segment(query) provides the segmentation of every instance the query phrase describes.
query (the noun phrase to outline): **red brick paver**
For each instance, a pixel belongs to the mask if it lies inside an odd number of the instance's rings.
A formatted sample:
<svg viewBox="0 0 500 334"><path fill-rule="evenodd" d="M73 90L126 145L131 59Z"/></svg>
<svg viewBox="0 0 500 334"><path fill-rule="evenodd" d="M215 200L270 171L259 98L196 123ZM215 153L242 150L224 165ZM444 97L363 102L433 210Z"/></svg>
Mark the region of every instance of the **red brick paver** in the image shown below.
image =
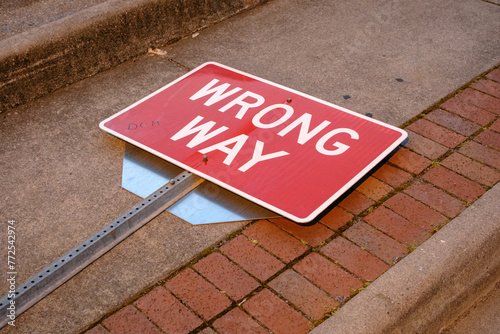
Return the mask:
<svg viewBox="0 0 500 334"><path fill-rule="evenodd" d="M250 241L244 236L240 235L227 243L220 248L221 252L238 264L248 272L260 280L265 281L284 267L284 264L274 257Z"/></svg>
<svg viewBox="0 0 500 334"><path fill-rule="evenodd" d="M454 153L448 157L441 162L442 165L456 172L482 184L486 185L491 186L497 183L500 179L500 173L489 167L479 163L473 160L458 153Z"/></svg>
<svg viewBox="0 0 500 334"><path fill-rule="evenodd" d="M346 197L343 201L339 203L339 206L348 211L352 213L357 215L372 206L375 202L367 197L358 191L354 191Z"/></svg>
<svg viewBox="0 0 500 334"><path fill-rule="evenodd" d="M332 229L339 229L345 226L354 216L346 211L339 207L335 207L319 221L321 222L321 223Z"/></svg>
<svg viewBox="0 0 500 334"><path fill-rule="evenodd" d="M275 290L281 295L292 303L308 316L314 319L321 319L325 314L330 312L340 305L337 301L330 297L323 291L315 286L302 276L294 271L292 270L288 270L269 283L269 286Z"/></svg>
<svg viewBox="0 0 500 334"><path fill-rule="evenodd" d="M490 80L483 79L478 81L474 83L471 87L475 89L494 96L500 98L500 83Z"/></svg>
<svg viewBox="0 0 500 334"><path fill-rule="evenodd" d="M498 119L491 125L489 129L493 131L497 131L495 132L500 133L500 118Z"/></svg>
<svg viewBox="0 0 500 334"><path fill-rule="evenodd" d="M437 109L424 116L428 119L447 128L465 136L470 136L482 127L480 125L464 118L453 113L448 112L442 109Z"/></svg>
<svg viewBox="0 0 500 334"><path fill-rule="evenodd" d="M219 333L224 334L246 334L248 333L263 334L270 333L261 326L254 320L242 310L238 308L235 308L214 322L213 326Z"/></svg>
<svg viewBox="0 0 500 334"><path fill-rule="evenodd" d="M423 179L438 186L464 200L468 201L472 201L484 194L485 190L482 186L442 166L436 166L423 176Z"/></svg>
<svg viewBox="0 0 500 334"><path fill-rule="evenodd" d="M402 257L408 253L407 248L402 244L384 234L366 223L359 222L347 230L344 234L346 237L355 243L386 262L390 264L398 261Z"/></svg>
<svg viewBox="0 0 500 334"><path fill-rule="evenodd" d="M220 253L212 253L193 266L192 267L230 297L235 300L239 300L241 299L255 289L261 285L259 283L245 272L232 263Z"/></svg>
<svg viewBox="0 0 500 334"><path fill-rule="evenodd" d="M206 320L210 320L225 309L231 304L230 300L213 286L199 275L190 269L186 269L166 283L166 287L182 300Z"/></svg>
<svg viewBox="0 0 500 334"><path fill-rule="evenodd" d="M429 121L425 119L420 119L410 125L406 128L445 146L451 148L455 147L467 138L452 131Z"/></svg>
<svg viewBox="0 0 500 334"><path fill-rule="evenodd" d="M381 167L375 172L374 172L373 176L382 181L390 185L395 188L397 188L401 186L412 179L412 175L402 170L387 164L386 164ZM429 166L426 163L425 167Z"/></svg>
<svg viewBox="0 0 500 334"><path fill-rule="evenodd" d="M448 217L453 218L467 207L459 200L452 197L443 191L429 184L418 181L403 191L413 197L432 208L442 213Z"/></svg>
<svg viewBox="0 0 500 334"><path fill-rule="evenodd" d="M263 323L268 328L275 333L290 334L299 334L309 332L309 321L303 316L292 308L286 303L270 291L266 289L260 292L242 305L244 308L257 319Z"/></svg>
<svg viewBox="0 0 500 334"><path fill-rule="evenodd" d="M363 194L367 197L375 201L377 201L381 199L385 196L389 194L393 189L392 187L385 183L373 177L370 177L360 185L356 190Z"/></svg>
<svg viewBox="0 0 500 334"><path fill-rule="evenodd" d="M156 288L135 302L134 305L140 309L155 323L163 330L168 333L177 334L188 333L202 324L202 320L194 314L179 301L168 291L163 287L161 286Z"/></svg>
<svg viewBox="0 0 500 334"><path fill-rule="evenodd" d="M409 196L402 193L398 193L385 202L384 205L393 211L419 226L427 230L432 231L433 229L446 223L447 222L447 218Z"/></svg>
<svg viewBox="0 0 500 334"><path fill-rule="evenodd" d="M338 237L321 249L321 253L336 261L343 267L362 279L369 281L373 281L382 274L389 269L389 266L385 263L352 243L343 238Z"/></svg>
<svg viewBox="0 0 500 334"><path fill-rule="evenodd" d="M208 327L204 329L199 332L198 334L217 334L214 330Z"/></svg>
<svg viewBox="0 0 500 334"><path fill-rule="evenodd" d="M486 75L487 78L494 80L498 82L500 82L500 69L495 69Z"/></svg>
<svg viewBox="0 0 500 334"><path fill-rule="evenodd" d="M449 148L423 136L411 131L407 131L408 133L409 141L406 147L411 149L416 152L430 159L436 159L441 156L448 151Z"/></svg>
<svg viewBox="0 0 500 334"><path fill-rule="evenodd" d="M276 219L272 219L271 221L304 242L313 247L317 246L324 241L334 234L334 232L321 224L315 224L311 226L306 226L297 224L287 219L283 218Z"/></svg>
<svg viewBox="0 0 500 334"><path fill-rule="evenodd" d="M249 238L255 240L266 249L287 263L293 260L304 253L309 248L297 239L282 230L275 225L265 220L260 220L242 232Z"/></svg>
<svg viewBox="0 0 500 334"><path fill-rule="evenodd" d="M161 332L147 319L145 315L140 312L134 307L132 305L128 305L123 308L116 313L109 317L103 321L103 325L111 331L111 333L122 334L160 334Z"/></svg>
<svg viewBox="0 0 500 334"><path fill-rule="evenodd" d="M380 206L364 218L364 220L374 227L390 236L399 242L410 246L419 245L431 236L430 232L414 224L392 211L383 206Z"/></svg>
<svg viewBox="0 0 500 334"><path fill-rule="evenodd" d="M108 332L102 325L97 325L97 326L93 328L88 331L85 332L85 334L109 334L109 330Z"/></svg>
<svg viewBox="0 0 500 334"><path fill-rule="evenodd" d="M467 143L460 148L459 152L469 157L478 161L486 164L497 169L500 169L500 151L498 151L488 147L472 141Z"/></svg>
<svg viewBox="0 0 500 334"><path fill-rule="evenodd" d="M311 253L294 266L295 270L303 275L315 284L334 296L343 297L347 297L353 294L355 290L361 288L362 284L359 280L319 254L315 253Z"/></svg>
<svg viewBox="0 0 500 334"><path fill-rule="evenodd" d="M478 135L474 140L493 149L500 150L500 133L494 132L495 131L486 130Z"/></svg>
<svg viewBox="0 0 500 334"><path fill-rule="evenodd" d="M402 148L388 161L399 167L411 173L415 174L419 174L432 164L430 160L407 149Z"/></svg>
<svg viewBox="0 0 500 334"><path fill-rule="evenodd" d="M481 125L485 125L494 120L495 116L494 112L500 107L500 100L478 91L468 88L442 104L441 107L445 109L475 122Z"/></svg>

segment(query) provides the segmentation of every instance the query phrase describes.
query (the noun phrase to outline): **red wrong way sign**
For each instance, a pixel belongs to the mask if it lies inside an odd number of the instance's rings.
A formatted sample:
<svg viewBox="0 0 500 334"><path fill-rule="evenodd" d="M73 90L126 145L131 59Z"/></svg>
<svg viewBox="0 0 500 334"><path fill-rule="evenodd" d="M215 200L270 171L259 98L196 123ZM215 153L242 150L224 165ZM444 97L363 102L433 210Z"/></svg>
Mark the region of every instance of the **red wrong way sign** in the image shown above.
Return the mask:
<svg viewBox="0 0 500 334"><path fill-rule="evenodd" d="M206 63L100 123L100 127L109 133L225 188L298 223L309 222L344 193L408 137L405 131L275 83L216 63Z"/></svg>

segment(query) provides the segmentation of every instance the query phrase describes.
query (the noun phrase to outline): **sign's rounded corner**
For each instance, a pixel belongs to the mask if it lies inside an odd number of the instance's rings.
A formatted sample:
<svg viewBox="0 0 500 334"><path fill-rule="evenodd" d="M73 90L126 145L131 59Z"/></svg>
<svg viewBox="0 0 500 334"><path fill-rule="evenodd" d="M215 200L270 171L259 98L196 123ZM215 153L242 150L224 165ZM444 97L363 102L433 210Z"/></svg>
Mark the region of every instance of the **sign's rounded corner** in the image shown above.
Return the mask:
<svg viewBox="0 0 500 334"><path fill-rule="evenodd" d="M202 68L209 65L214 65L220 67L226 67L220 63L219 63L215 61L207 61L209 62L205 62L201 64L198 68Z"/></svg>
<svg viewBox="0 0 500 334"><path fill-rule="evenodd" d="M99 124L99 128L104 131L108 131L108 128L105 126L105 122L106 124L108 120L107 119L102 121Z"/></svg>
<svg viewBox="0 0 500 334"><path fill-rule="evenodd" d="M306 217L302 218L296 217L295 216L288 218L292 221L298 224L303 225L311 223L317 215L314 213Z"/></svg>
<svg viewBox="0 0 500 334"><path fill-rule="evenodd" d="M401 135L399 139L399 145L404 146L409 140L409 136L407 131L403 129L399 128L399 131Z"/></svg>
<svg viewBox="0 0 500 334"><path fill-rule="evenodd" d="M400 132L402 135L401 139L403 139L403 140L407 138L408 138L408 132L405 130L400 128L400 130L399 128Z"/></svg>

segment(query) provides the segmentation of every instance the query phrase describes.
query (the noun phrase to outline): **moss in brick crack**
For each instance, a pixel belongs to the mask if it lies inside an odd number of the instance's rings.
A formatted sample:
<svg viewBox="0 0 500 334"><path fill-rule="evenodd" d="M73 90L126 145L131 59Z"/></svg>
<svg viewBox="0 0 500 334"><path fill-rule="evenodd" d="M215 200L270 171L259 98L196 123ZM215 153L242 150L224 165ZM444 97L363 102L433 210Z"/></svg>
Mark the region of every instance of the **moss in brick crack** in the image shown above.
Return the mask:
<svg viewBox="0 0 500 334"><path fill-rule="evenodd" d="M418 244L417 246L414 240L412 244L406 243L405 244L406 247L409 253L413 252L418 246Z"/></svg>
<svg viewBox="0 0 500 334"><path fill-rule="evenodd" d="M441 163L437 160L433 160L431 164L431 168L433 168L439 165Z"/></svg>
<svg viewBox="0 0 500 334"><path fill-rule="evenodd" d="M326 315L325 313L325 317L329 318L330 317L334 315L339 309L340 311L340 307L340 306L333 309L329 312Z"/></svg>
<svg viewBox="0 0 500 334"><path fill-rule="evenodd" d="M374 207L375 206L373 206L369 208L364 212L367 214L371 213L372 211L373 213Z"/></svg>
<svg viewBox="0 0 500 334"><path fill-rule="evenodd" d="M257 240L249 238L249 241L254 244L258 246L262 247L262 246Z"/></svg>
<svg viewBox="0 0 500 334"><path fill-rule="evenodd" d="M439 231L442 227L444 227L445 224L441 224L443 225L434 226L433 230L434 232L435 233Z"/></svg>

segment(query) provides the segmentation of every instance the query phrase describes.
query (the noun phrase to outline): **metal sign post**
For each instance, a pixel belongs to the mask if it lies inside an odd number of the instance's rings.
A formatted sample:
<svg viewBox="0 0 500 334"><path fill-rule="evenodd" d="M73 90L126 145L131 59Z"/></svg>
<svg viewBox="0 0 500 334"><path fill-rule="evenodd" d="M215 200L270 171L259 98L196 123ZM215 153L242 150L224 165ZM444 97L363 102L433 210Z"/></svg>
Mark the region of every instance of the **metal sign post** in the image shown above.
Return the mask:
<svg viewBox="0 0 500 334"><path fill-rule="evenodd" d="M0 300L0 328L6 325L9 320L7 316L11 300L15 300L16 312L16 317L25 311L54 290L118 244L158 215L204 181L204 180L188 172L183 172L133 207L128 210L62 256L20 285L15 289L14 298L10 298L8 294Z"/></svg>

